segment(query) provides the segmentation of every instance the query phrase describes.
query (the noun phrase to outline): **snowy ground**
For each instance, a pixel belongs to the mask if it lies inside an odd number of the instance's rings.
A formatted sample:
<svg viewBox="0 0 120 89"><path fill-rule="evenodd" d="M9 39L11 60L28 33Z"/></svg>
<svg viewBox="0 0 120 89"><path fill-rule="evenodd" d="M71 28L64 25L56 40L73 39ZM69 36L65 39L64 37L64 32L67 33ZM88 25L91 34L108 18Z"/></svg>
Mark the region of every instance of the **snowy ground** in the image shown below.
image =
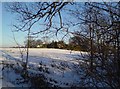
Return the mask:
<svg viewBox="0 0 120 89"><path fill-rule="evenodd" d="M9 60L7 60L3 57L2 58L2 54L3 54L1 50L0 51L0 88L5 87L14 87L14 83L13 85L12 82L9 81L8 77L12 77L10 76L3 77L3 62L7 62L8 61L8 63L10 63ZM7 75L7 72L6 73ZM12 76L13 76L13 75L12 74Z"/></svg>
<svg viewBox="0 0 120 89"><path fill-rule="evenodd" d="M2 61L2 56L0 52L0 89L2 86L2 63L1 65Z"/></svg>
<svg viewBox="0 0 120 89"><path fill-rule="evenodd" d="M78 86L80 82L80 77L81 79L80 72L79 63L83 63L84 62L82 57L83 55L87 55L87 53L83 52L73 51L71 52L70 50L52 49L40 48L42 49L37 49L33 48L35 49L30 49L29 58L28 68L29 72L38 73L44 74L44 75L47 79L47 81L54 85L62 87L70 87L71 85L74 86ZM6 60L6 62L16 64L17 60L22 61L19 49L17 48L3 48L5 49L0 49L1 50L2 58L0 56L0 60ZM8 78L6 78L0 79L3 83L3 86L6 86L6 84L8 84L7 86L12 87L14 86L19 86L13 83L13 79L15 81L18 77L22 77L18 74L16 75L13 71L9 70L7 70L3 72L8 72L6 76L6 74L7 73L3 73L5 78L6 77ZM24 52L24 54L24 59L26 56ZM11 75L15 75L14 76L10 78ZM2 64L0 67L1 68L2 68ZM27 84L24 84L25 87ZM24 86L23 85L18 85L20 86ZM82 52L82 56L81 54ZM82 75L82 72L81 73Z"/></svg>

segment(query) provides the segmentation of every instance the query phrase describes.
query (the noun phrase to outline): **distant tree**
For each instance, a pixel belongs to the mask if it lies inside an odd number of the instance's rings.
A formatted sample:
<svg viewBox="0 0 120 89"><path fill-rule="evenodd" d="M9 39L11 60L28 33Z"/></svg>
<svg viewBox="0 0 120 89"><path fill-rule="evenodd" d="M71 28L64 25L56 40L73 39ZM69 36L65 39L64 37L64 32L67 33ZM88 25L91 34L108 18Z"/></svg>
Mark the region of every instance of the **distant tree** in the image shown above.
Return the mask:
<svg viewBox="0 0 120 89"><path fill-rule="evenodd" d="M43 44L48 44L49 42L49 37L47 36L43 36L45 37L42 37Z"/></svg>
<svg viewBox="0 0 120 89"><path fill-rule="evenodd" d="M81 36L79 35L81 34L77 34L80 32L77 32L75 36L71 37L69 40L69 45L72 50L84 51L88 51L90 44L90 40L88 38L84 38Z"/></svg>
<svg viewBox="0 0 120 89"><path fill-rule="evenodd" d="M53 41L46 46L49 48L54 48L54 41Z"/></svg>
<svg viewBox="0 0 120 89"><path fill-rule="evenodd" d="M57 41L59 42L55 41L53 41L46 46L49 48L53 48L66 49L67 48L67 44L63 41Z"/></svg>
<svg viewBox="0 0 120 89"><path fill-rule="evenodd" d="M66 49L67 46L65 42L63 41L59 41L57 42L58 48L62 49Z"/></svg>
<svg viewBox="0 0 120 89"><path fill-rule="evenodd" d="M42 40L39 39L35 41L36 47L39 46L41 46L41 48L43 43Z"/></svg>
<svg viewBox="0 0 120 89"><path fill-rule="evenodd" d="M36 41L33 36L29 36L29 39L28 38L25 42L24 42L26 47L28 47L28 40L29 40L29 44L29 48L35 48L37 44L36 45Z"/></svg>
<svg viewBox="0 0 120 89"><path fill-rule="evenodd" d="M58 48L57 41L53 41L46 46L49 48Z"/></svg>

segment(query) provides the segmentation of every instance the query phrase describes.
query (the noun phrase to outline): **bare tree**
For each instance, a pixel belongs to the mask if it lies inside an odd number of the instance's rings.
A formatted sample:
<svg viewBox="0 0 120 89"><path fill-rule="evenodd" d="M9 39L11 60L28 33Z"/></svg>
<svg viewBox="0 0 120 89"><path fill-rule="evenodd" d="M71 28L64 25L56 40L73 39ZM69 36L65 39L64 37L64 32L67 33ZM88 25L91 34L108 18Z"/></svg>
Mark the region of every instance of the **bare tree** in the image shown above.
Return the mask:
<svg viewBox="0 0 120 89"><path fill-rule="evenodd" d="M19 23L18 24L14 24L13 27L15 27L15 31L19 31L26 32L27 30L27 42L26 55L26 59L24 67L24 71L26 75L27 73L27 66L29 57L29 53L30 39L29 37L32 35L35 35L40 33L44 33L45 31L49 31L53 24L53 22L52 21L55 16L58 15L60 24L60 26L57 30L57 33L62 27L62 20L61 13L60 13L62 9L63 8L69 3L67 2L41 2L27 3L17 2L13 2L11 3L7 3L6 7L8 11L9 11L18 15L18 18L17 19ZM38 31L36 32L32 32L32 30L31 30L34 26L36 24L41 24L40 22L43 21L42 23L44 22L44 24L42 25L46 26L45 29L36 30ZM23 55L21 51L20 50L21 54L22 55Z"/></svg>
<svg viewBox="0 0 120 89"><path fill-rule="evenodd" d="M85 5L83 12L84 13L79 13L81 11L78 9L75 11L71 11L73 15L74 16L80 21L75 24L72 23L72 25L79 25L83 24L85 27L86 32L85 30L82 34L82 32L80 32L83 37L85 37L85 34L90 40L90 47L88 50L90 53L88 61L90 60L90 68L88 65L85 70L86 72L86 78L88 81L88 77L91 77L88 82L84 83L85 86L93 86L98 87L97 84L98 83L102 83L103 87L106 84L108 86L115 89L119 87L120 78L119 77L120 70L118 69L120 68L119 65L120 61L119 58L120 47L119 49L120 42L119 44L120 38L120 13L120 8L119 10L120 3L118 2L114 3L107 2L109 3L102 2L104 3L96 3L86 2ZM93 43L96 47L95 52L93 48L93 47ZM79 12L77 12L78 10ZM89 85L90 84L92 85Z"/></svg>

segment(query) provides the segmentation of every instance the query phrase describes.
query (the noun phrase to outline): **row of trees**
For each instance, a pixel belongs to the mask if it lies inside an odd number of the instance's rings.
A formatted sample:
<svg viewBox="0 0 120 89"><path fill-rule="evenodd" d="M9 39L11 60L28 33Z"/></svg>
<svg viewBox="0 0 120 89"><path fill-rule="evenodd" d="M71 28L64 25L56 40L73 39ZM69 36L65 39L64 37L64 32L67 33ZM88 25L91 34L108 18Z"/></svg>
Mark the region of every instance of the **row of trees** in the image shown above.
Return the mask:
<svg viewBox="0 0 120 89"><path fill-rule="evenodd" d="M79 51L87 51L89 43L89 39L86 38L86 40L81 41L77 39L82 39L82 37L76 36L74 36L69 39L69 43L68 44L63 41L55 41L49 42L45 40L38 39L34 39L34 37L30 36L29 38L29 48L54 48L65 49ZM23 43L25 43L25 47L27 47L28 46L27 43L28 45L28 40L27 40Z"/></svg>

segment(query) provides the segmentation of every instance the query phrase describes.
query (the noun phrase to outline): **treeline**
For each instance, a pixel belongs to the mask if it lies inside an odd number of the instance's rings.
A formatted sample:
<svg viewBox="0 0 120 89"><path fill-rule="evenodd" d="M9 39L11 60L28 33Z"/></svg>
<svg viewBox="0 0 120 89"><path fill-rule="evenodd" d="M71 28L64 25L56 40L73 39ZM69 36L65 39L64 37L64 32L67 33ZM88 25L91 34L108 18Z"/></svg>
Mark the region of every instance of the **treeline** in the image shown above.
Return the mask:
<svg viewBox="0 0 120 89"><path fill-rule="evenodd" d="M80 41L80 38L82 40L82 38L78 36L74 36L70 38L68 43L66 43L66 42L62 40L63 41L54 41L54 40L50 42L44 41L43 41L40 39L34 39L34 37L29 37L29 48L52 48L65 49L69 50L82 51L87 51L87 50L89 46L89 40L87 37L86 40L82 41ZM25 43L25 47L27 47L28 43L28 40L27 40L23 43Z"/></svg>

